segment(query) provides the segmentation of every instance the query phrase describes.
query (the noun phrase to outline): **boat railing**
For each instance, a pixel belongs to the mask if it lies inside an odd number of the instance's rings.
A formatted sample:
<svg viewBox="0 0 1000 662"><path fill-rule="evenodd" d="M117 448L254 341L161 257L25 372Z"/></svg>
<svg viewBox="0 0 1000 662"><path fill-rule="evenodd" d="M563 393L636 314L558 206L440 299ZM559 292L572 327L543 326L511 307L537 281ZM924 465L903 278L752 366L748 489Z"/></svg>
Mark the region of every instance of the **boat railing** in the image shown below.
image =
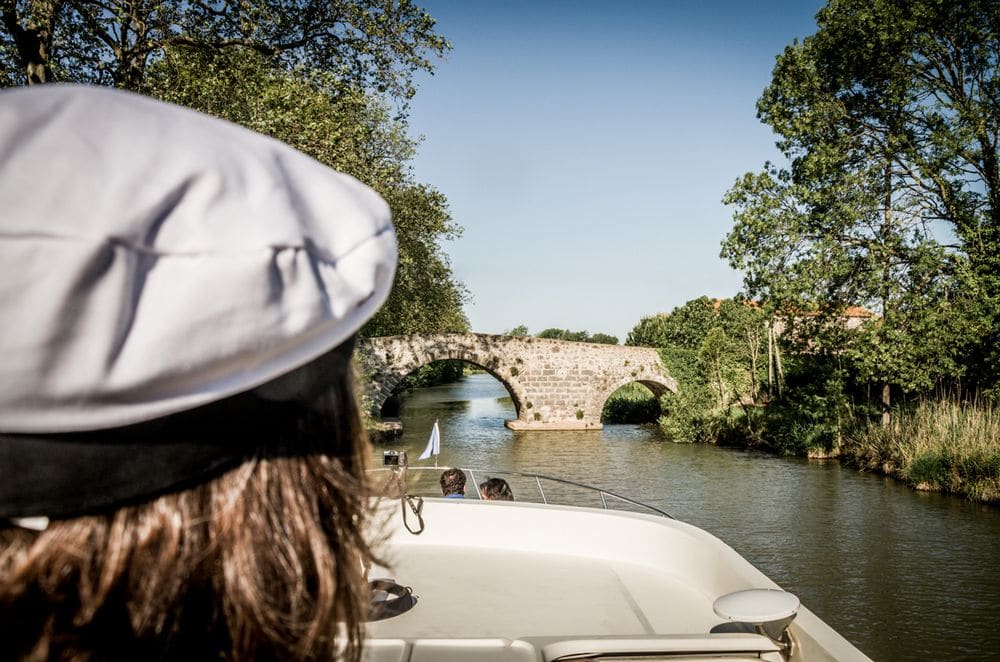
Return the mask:
<svg viewBox="0 0 1000 662"><path fill-rule="evenodd" d="M467 484L466 495L475 498L483 499L479 489L480 480L489 477L516 477L515 493L517 501L539 501L544 504L581 505L580 493L588 493L598 496L603 509L612 510L633 508L673 519L672 515L660 508L605 489L562 478L527 472L495 469L458 467L471 479ZM436 477L451 467L414 466L410 464L407 468L409 475L407 480L408 490L414 494L427 496L433 495L435 490L439 490ZM421 480L419 475L425 472L434 472L434 480ZM537 489L537 498L532 495L525 495L525 488L530 485ZM373 469L372 471L390 471L389 467ZM543 484L551 486L548 492Z"/></svg>

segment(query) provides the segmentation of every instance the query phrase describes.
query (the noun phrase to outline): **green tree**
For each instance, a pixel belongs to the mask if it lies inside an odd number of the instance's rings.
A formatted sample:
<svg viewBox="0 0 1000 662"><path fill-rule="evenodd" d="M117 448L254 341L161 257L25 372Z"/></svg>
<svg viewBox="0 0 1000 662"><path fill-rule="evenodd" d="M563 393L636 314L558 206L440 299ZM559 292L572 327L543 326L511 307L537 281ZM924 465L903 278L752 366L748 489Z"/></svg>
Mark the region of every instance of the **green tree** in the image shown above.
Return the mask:
<svg viewBox="0 0 1000 662"><path fill-rule="evenodd" d="M551 339L582 342L586 342L590 335L585 331L571 331L567 329L555 328L548 328L536 334L536 338Z"/></svg>
<svg viewBox="0 0 1000 662"><path fill-rule="evenodd" d="M673 310L668 316L667 332L665 339L670 344L694 350L699 350L704 339L710 329L716 325L717 312L716 301L703 296L689 301Z"/></svg>
<svg viewBox="0 0 1000 662"><path fill-rule="evenodd" d="M669 344L668 335L669 323L669 316L665 313L660 313L655 315L644 317L634 326L627 336L625 344L631 346L641 346L658 348L665 347Z"/></svg>
<svg viewBox="0 0 1000 662"><path fill-rule="evenodd" d="M719 411L727 405L727 380L724 375L723 366L727 343L727 336L723 327L712 327L708 332L702 342L699 354L699 358L707 381L711 386L717 398L716 404Z"/></svg>
<svg viewBox="0 0 1000 662"><path fill-rule="evenodd" d="M580 342L588 342L602 344L612 344L617 345L619 341L617 337L609 334L601 333L596 333L591 335L586 331L572 331L567 329L555 328L548 328L538 333L536 337L541 338L562 340Z"/></svg>
<svg viewBox="0 0 1000 662"><path fill-rule="evenodd" d="M529 335L529 331L527 326L522 324L515 327L509 330L504 331L502 335L506 335L518 337L525 337Z"/></svg>
<svg viewBox="0 0 1000 662"><path fill-rule="evenodd" d="M467 292L455 278L440 242L457 237L461 229L452 222L445 196L431 187L414 182L408 163L415 152L415 143L407 136L404 121L393 117L387 103L357 90L346 89L342 81L325 72L301 71L291 74L274 66L272 60L251 50L230 49L212 52L177 47L152 67L146 80L149 94L221 117L275 137L326 164L354 176L379 192L390 206L399 246L399 260L393 288L387 302L362 330L366 336L469 330L462 308Z"/></svg>
<svg viewBox="0 0 1000 662"><path fill-rule="evenodd" d="M397 186L385 190L375 187L390 204L399 242L400 257L392 292L387 302L364 328L362 334L369 336L383 336L411 333L464 332L470 328L462 307L467 296L465 288L454 277L448 257L441 248L440 240L457 237L459 230L452 222L444 196L432 188L420 185L410 184Z"/></svg>
<svg viewBox="0 0 1000 662"><path fill-rule="evenodd" d="M996 176L998 130L996 56L998 41L995 2L941 3L930 0L834 0L817 15L818 33L788 47L778 59L773 79L757 106L760 118L774 129L791 166L783 170L766 163L764 172L743 176L724 199L736 207L734 228L723 244L723 256L745 273L748 293L765 299L787 322L809 329L789 337L851 351L859 369L881 384L886 407L891 384L906 390L926 389L963 371L957 358L976 334L995 326L988 321L996 299L1000 180ZM861 336L843 333L844 310L851 304L865 305L879 314ZM943 220L957 234L958 247L937 243L931 230Z"/></svg>
<svg viewBox="0 0 1000 662"><path fill-rule="evenodd" d="M731 387L739 396L739 402L757 403L760 397L760 387L767 369L765 354L766 350L768 326L764 314L759 306L738 298L721 300L717 309L719 326L725 330L727 335L727 353L731 358L729 371Z"/></svg>
<svg viewBox="0 0 1000 662"><path fill-rule="evenodd" d="M660 407L663 414L658 421L660 428L668 439L677 442L714 442L715 436L712 412L716 399L707 381L699 359L699 351L687 348L670 345L660 349L661 358L672 376L678 381L679 388L677 393L667 392L660 398Z"/></svg>
<svg viewBox="0 0 1000 662"><path fill-rule="evenodd" d="M360 88L366 88L404 101L415 93L411 75L417 70L432 71L431 57L439 57L451 46L434 32L435 20L410 1L388 2L377 0L247 0L134 2L120 0L2 0L0 7L3 30L0 34L0 79L6 86L49 82L54 80L84 82L144 91L148 69L178 47L204 51L249 50L271 60L276 66L288 70L297 67L325 71Z"/></svg>
<svg viewBox="0 0 1000 662"><path fill-rule="evenodd" d="M731 409L735 405L742 409L742 434L756 443L757 435L752 425L752 405L758 404L759 392L767 367L763 359L767 330L765 315L759 307L741 299L711 299L702 296L677 307L669 313L642 318L629 334L627 344L658 347L665 365L679 383L679 394L667 393L661 399L661 410L666 413L659 421L661 428L669 438L679 441L713 441L735 429Z"/></svg>

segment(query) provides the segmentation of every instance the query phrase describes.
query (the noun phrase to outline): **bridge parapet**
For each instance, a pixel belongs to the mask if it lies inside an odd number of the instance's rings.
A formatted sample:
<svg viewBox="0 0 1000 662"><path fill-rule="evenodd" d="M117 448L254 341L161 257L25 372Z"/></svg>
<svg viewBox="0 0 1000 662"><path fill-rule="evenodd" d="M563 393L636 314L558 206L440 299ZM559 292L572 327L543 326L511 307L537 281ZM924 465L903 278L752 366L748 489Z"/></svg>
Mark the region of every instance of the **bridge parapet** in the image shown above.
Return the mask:
<svg viewBox="0 0 1000 662"><path fill-rule="evenodd" d="M440 360L457 359L480 366L500 381L511 395L518 418L505 422L510 429L600 429L603 406L608 397L621 386L633 382L640 382L658 396L668 390L677 392L676 382L667 372L656 350L648 348L597 344L535 338L480 334L429 334L373 338L360 341L358 354L366 386L366 404L371 414L377 418L382 406L406 376L421 366Z"/></svg>

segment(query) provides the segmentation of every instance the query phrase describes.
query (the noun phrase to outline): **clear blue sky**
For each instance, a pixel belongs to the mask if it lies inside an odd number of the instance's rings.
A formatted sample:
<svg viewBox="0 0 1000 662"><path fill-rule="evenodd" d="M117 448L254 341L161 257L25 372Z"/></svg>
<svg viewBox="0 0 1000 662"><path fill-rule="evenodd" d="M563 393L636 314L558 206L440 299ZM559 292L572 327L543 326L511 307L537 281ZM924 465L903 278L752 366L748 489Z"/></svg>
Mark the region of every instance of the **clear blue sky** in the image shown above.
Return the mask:
<svg viewBox="0 0 1000 662"><path fill-rule="evenodd" d="M640 317L668 310L698 296L731 297L740 290L742 278L719 257L720 243L732 224L732 213L720 200L741 173L760 169L766 160L781 161L770 130L756 119L755 103L769 81L776 56L793 40L814 33L819 0L588 2L490 2L470 0L424 0L418 3L437 19L437 29L454 47L432 76L421 76L410 114L411 132L424 138L413 166L417 180L440 189L448 198L455 221L465 229L461 239L444 244L456 274L472 293L466 309L473 331L495 334L524 323L533 334L550 327L616 334L622 341Z"/></svg>

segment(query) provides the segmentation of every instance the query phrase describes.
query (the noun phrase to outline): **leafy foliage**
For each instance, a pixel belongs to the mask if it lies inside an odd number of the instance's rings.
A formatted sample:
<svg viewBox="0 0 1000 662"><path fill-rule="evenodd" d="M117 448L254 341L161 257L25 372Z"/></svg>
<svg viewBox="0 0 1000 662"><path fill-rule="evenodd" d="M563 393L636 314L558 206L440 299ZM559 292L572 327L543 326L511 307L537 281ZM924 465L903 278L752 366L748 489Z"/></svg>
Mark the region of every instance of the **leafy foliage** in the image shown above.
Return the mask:
<svg viewBox="0 0 1000 662"><path fill-rule="evenodd" d="M571 331L567 329L553 328L548 328L537 334L536 337L541 338L593 343L618 345L619 341L617 337L603 333L596 333L591 335L586 331Z"/></svg>
<svg viewBox="0 0 1000 662"><path fill-rule="evenodd" d="M515 327L509 330L503 332L502 335L507 335L517 337L525 337L529 335L528 327L522 324Z"/></svg>
<svg viewBox="0 0 1000 662"><path fill-rule="evenodd" d="M460 380L465 373L465 363L460 360L445 360L431 363L420 368L406 377L396 390L404 390L410 388L431 386L454 382Z"/></svg>
<svg viewBox="0 0 1000 662"><path fill-rule="evenodd" d="M323 71L359 89L369 89L404 101L414 95L413 72L433 70L430 58L442 56L450 47L446 40L434 32L435 20L412 2L384 2L377 0L320 0L182 1L136 2L118 0L57 2L53 0L5 0L2 7L3 30L0 34L0 80L10 85L58 80L107 85L144 92L148 70L178 48L211 54L235 49L270 59L273 66L287 71L298 68Z"/></svg>
<svg viewBox="0 0 1000 662"><path fill-rule="evenodd" d="M703 374L696 350L674 346L669 346L660 350L661 357L671 375L677 380L679 387L677 393L668 392L661 397L661 408L663 413L658 422L666 437L674 442L711 442L715 440L712 423L712 412L715 404L713 395Z"/></svg>
<svg viewBox="0 0 1000 662"><path fill-rule="evenodd" d="M660 407L657 399L649 389L638 383L632 382L615 391L606 401L602 411L601 420L605 423L629 423L638 424L655 422L660 414Z"/></svg>
<svg viewBox="0 0 1000 662"><path fill-rule="evenodd" d="M723 256L744 273L747 291L790 319L808 323L809 332L791 336L847 351L864 377L912 393L970 374L988 389L998 382L1000 362L994 348L1000 316L1000 176L997 147L1000 140L1000 81L997 74L1000 25L995 1L981 0L955 4L926 0L833 0L817 14L818 33L788 47L777 61L772 81L758 103L758 114L779 136L778 146L790 160L788 169L765 164L763 171L742 176L724 199L736 208L734 228L723 244ZM849 305L864 305L879 316L858 337L845 336L840 320ZM954 233L957 244L942 244L935 238L944 231Z"/></svg>
<svg viewBox="0 0 1000 662"><path fill-rule="evenodd" d="M715 441L734 418L730 413L732 407L752 407L758 401L765 368L761 356L765 325L763 313L755 306L743 300L715 300L702 297L684 303L669 313L643 318L629 334L628 344L648 344L660 348L663 361L679 384L679 393L665 393L660 402L664 414L660 419L660 426L668 437L676 441ZM750 414L746 414L739 425L747 426L751 424Z"/></svg>
<svg viewBox="0 0 1000 662"><path fill-rule="evenodd" d="M388 105L357 90L347 89L342 81L320 71L300 71L293 75L272 66L271 60L251 50L231 49L213 52L176 48L152 68L147 79L149 92L154 96L228 119L278 139L332 167L352 175L374 188L390 204L399 247L399 262L390 298L361 332L367 336L469 330L462 308L467 293L455 279L440 241L456 238L461 230L452 222L445 197L433 188L413 182L408 163L415 151L415 143L407 137L404 122L392 118Z"/></svg>
<svg viewBox="0 0 1000 662"><path fill-rule="evenodd" d="M662 313L641 318L629 333L626 338L625 344L629 346L641 346L657 348L664 347L670 344L667 335L667 331L669 323L667 314Z"/></svg>

